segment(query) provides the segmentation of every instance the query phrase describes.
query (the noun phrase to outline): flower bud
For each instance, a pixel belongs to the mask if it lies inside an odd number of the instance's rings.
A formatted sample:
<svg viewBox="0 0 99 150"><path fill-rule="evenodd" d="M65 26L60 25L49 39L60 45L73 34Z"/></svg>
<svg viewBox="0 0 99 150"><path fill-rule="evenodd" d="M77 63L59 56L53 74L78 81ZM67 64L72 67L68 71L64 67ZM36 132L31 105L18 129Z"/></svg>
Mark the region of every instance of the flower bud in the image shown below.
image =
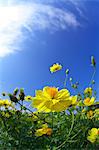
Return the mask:
<svg viewBox="0 0 99 150"><path fill-rule="evenodd" d="M94 56L91 56L91 63L94 68L96 65L95 59Z"/></svg>
<svg viewBox="0 0 99 150"><path fill-rule="evenodd" d="M69 81L70 80L71 83L73 79L70 77Z"/></svg>
<svg viewBox="0 0 99 150"><path fill-rule="evenodd" d="M69 73L69 69L67 69L66 72L67 76Z"/></svg>
<svg viewBox="0 0 99 150"><path fill-rule="evenodd" d="M72 88L77 89L78 88L76 84L72 84Z"/></svg>
<svg viewBox="0 0 99 150"><path fill-rule="evenodd" d="M25 99L25 95L24 90L23 88L20 89L19 100L23 100L22 101Z"/></svg>
<svg viewBox="0 0 99 150"><path fill-rule="evenodd" d="M13 95L17 96L16 95L18 94L19 89L17 88L16 88L13 93Z"/></svg>
<svg viewBox="0 0 99 150"><path fill-rule="evenodd" d="M18 102L18 101L17 97L9 93L8 95L11 101L16 102L14 103Z"/></svg>
<svg viewBox="0 0 99 150"><path fill-rule="evenodd" d="M6 96L6 93L4 92L2 92L2 96Z"/></svg>
<svg viewBox="0 0 99 150"><path fill-rule="evenodd" d="M96 81L92 80L92 84L95 84L95 82Z"/></svg>

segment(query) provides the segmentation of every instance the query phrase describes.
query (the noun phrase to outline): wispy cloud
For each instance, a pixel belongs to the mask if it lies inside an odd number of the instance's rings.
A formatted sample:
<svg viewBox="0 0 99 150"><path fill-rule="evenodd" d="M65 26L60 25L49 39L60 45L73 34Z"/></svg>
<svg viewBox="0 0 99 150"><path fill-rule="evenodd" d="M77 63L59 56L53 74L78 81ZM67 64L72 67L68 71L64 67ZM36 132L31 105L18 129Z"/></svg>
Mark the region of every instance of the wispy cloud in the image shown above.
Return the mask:
<svg viewBox="0 0 99 150"><path fill-rule="evenodd" d="M0 57L3 57L14 52L16 52L20 50L20 45L24 40L27 36L25 31L27 31L31 33L35 31L36 30L44 30L49 29L49 31L53 31L69 29L67 28L72 27L74 28L80 26L80 24L76 18L76 17L72 12L63 10L60 8L46 4L34 3L30 2L32 3L25 4L25 3L20 4L16 4L7 6L0 6Z"/></svg>

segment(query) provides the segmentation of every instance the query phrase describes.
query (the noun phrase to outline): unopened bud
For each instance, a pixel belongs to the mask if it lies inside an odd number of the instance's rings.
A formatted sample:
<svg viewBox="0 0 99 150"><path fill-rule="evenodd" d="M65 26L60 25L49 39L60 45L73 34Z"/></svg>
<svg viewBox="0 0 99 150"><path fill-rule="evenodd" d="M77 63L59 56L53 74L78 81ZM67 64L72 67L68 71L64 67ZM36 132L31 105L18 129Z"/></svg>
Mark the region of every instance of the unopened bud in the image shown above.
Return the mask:
<svg viewBox="0 0 99 150"><path fill-rule="evenodd" d="M16 95L18 94L19 89L17 88L16 88L13 93L13 95L17 96Z"/></svg>
<svg viewBox="0 0 99 150"><path fill-rule="evenodd" d="M25 95L24 90L23 88L20 89L19 100L23 100L22 101L25 99Z"/></svg>
<svg viewBox="0 0 99 150"><path fill-rule="evenodd" d="M69 73L69 69L67 69L66 72L67 76Z"/></svg>
<svg viewBox="0 0 99 150"><path fill-rule="evenodd" d="M95 82L96 81L92 80L92 84L95 84Z"/></svg>
<svg viewBox="0 0 99 150"><path fill-rule="evenodd" d="M20 93L24 93L24 89L22 87L20 90Z"/></svg>
<svg viewBox="0 0 99 150"><path fill-rule="evenodd" d="M75 83L74 85L73 83L72 88L77 89L77 85Z"/></svg>
<svg viewBox="0 0 99 150"><path fill-rule="evenodd" d="M6 93L4 92L3 91L2 96L6 96Z"/></svg>
<svg viewBox="0 0 99 150"><path fill-rule="evenodd" d="M71 83L73 79L70 77L69 81L70 80Z"/></svg>
<svg viewBox="0 0 99 150"><path fill-rule="evenodd" d="M95 68L96 64L94 56L91 56L91 62L92 66L94 66Z"/></svg>
<svg viewBox="0 0 99 150"><path fill-rule="evenodd" d="M14 103L18 102L18 101L17 97L9 93L8 95L11 101L16 102Z"/></svg>

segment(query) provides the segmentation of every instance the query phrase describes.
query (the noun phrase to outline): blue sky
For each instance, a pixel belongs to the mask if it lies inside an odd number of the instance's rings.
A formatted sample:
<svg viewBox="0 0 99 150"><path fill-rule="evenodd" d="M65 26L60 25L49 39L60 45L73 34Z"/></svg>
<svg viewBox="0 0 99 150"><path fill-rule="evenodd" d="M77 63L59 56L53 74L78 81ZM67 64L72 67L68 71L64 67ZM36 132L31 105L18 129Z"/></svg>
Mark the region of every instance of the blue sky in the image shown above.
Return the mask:
<svg viewBox="0 0 99 150"><path fill-rule="evenodd" d="M69 76L73 78L74 82L79 80L80 84L80 90L82 90L88 86L92 73L93 69L90 65L90 58L92 54L95 58L97 63L97 70L95 78L96 82L95 88L99 94L99 71L98 67L99 63L99 18L99 10L98 12L99 4L99 0L76 0L78 1L70 0L28 0L28 2L21 0L19 4L18 0L0 0L0 63L0 92L5 91L12 92L14 88L19 87L23 87L27 94L34 95L35 89L41 89L45 86L55 86L63 89L63 84L65 77L65 71L67 68L71 70ZM50 73L49 68L53 63L59 63L63 66L62 70L56 73L52 74ZM72 88L71 90L68 82L66 87L73 93Z"/></svg>

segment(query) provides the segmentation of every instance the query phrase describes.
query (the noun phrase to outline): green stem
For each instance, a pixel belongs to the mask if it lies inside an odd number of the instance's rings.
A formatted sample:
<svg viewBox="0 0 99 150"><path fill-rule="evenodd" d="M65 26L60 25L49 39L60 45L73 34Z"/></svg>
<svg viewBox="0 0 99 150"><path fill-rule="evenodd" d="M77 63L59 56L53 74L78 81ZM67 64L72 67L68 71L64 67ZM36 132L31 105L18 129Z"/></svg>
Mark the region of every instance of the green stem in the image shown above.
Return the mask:
<svg viewBox="0 0 99 150"><path fill-rule="evenodd" d="M83 130L79 130L75 135L70 138L73 139Z"/></svg>
<svg viewBox="0 0 99 150"><path fill-rule="evenodd" d="M74 113L72 111L72 122L70 130L67 136L67 140L68 139L70 135L74 125Z"/></svg>
<svg viewBox="0 0 99 150"><path fill-rule="evenodd" d="M66 142L70 143L73 143L79 141L77 140L70 140Z"/></svg>
<svg viewBox="0 0 99 150"><path fill-rule="evenodd" d="M89 83L89 87L92 83L92 79L93 80L96 72L96 68L94 66L94 69L91 79Z"/></svg>
<svg viewBox="0 0 99 150"><path fill-rule="evenodd" d="M52 111L52 130L53 128L53 122L54 120L53 115L54 115Z"/></svg>
<svg viewBox="0 0 99 150"><path fill-rule="evenodd" d="M21 110L22 112L23 109L23 101L22 99Z"/></svg>
<svg viewBox="0 0 99 150"><path fill-rule="evenodd" d="M67 73L65 79L64 84L64 88L66 88L67 78L68 80L68 76Z"/></svg>
<svg viewBox="0 0 99 150"><path fill-rule="evenodd" d="M72 122L71 127L65 141L60 145L55 149L58 150L68 141L68 140L72 130L74 125L74 113L72 111Z"/></svg>
<svg viewBox="0 0 99 150"><path fill-rule="evenodd" d="M52 122L51 127L52 125L52 129L53 131L54 124L53 126L54 116L54 112L51 112ZM53 150L53 144L50 145L50 150ZM54 139L54 134L52 134L52 139Z"/></svg>
<svg viewBox="0 0 99 150"><path fill-rule="evenodd" d="M19 102L17 103L22 107L23 107L32 113L33 113L30 109L24 106Z"/></svg>

